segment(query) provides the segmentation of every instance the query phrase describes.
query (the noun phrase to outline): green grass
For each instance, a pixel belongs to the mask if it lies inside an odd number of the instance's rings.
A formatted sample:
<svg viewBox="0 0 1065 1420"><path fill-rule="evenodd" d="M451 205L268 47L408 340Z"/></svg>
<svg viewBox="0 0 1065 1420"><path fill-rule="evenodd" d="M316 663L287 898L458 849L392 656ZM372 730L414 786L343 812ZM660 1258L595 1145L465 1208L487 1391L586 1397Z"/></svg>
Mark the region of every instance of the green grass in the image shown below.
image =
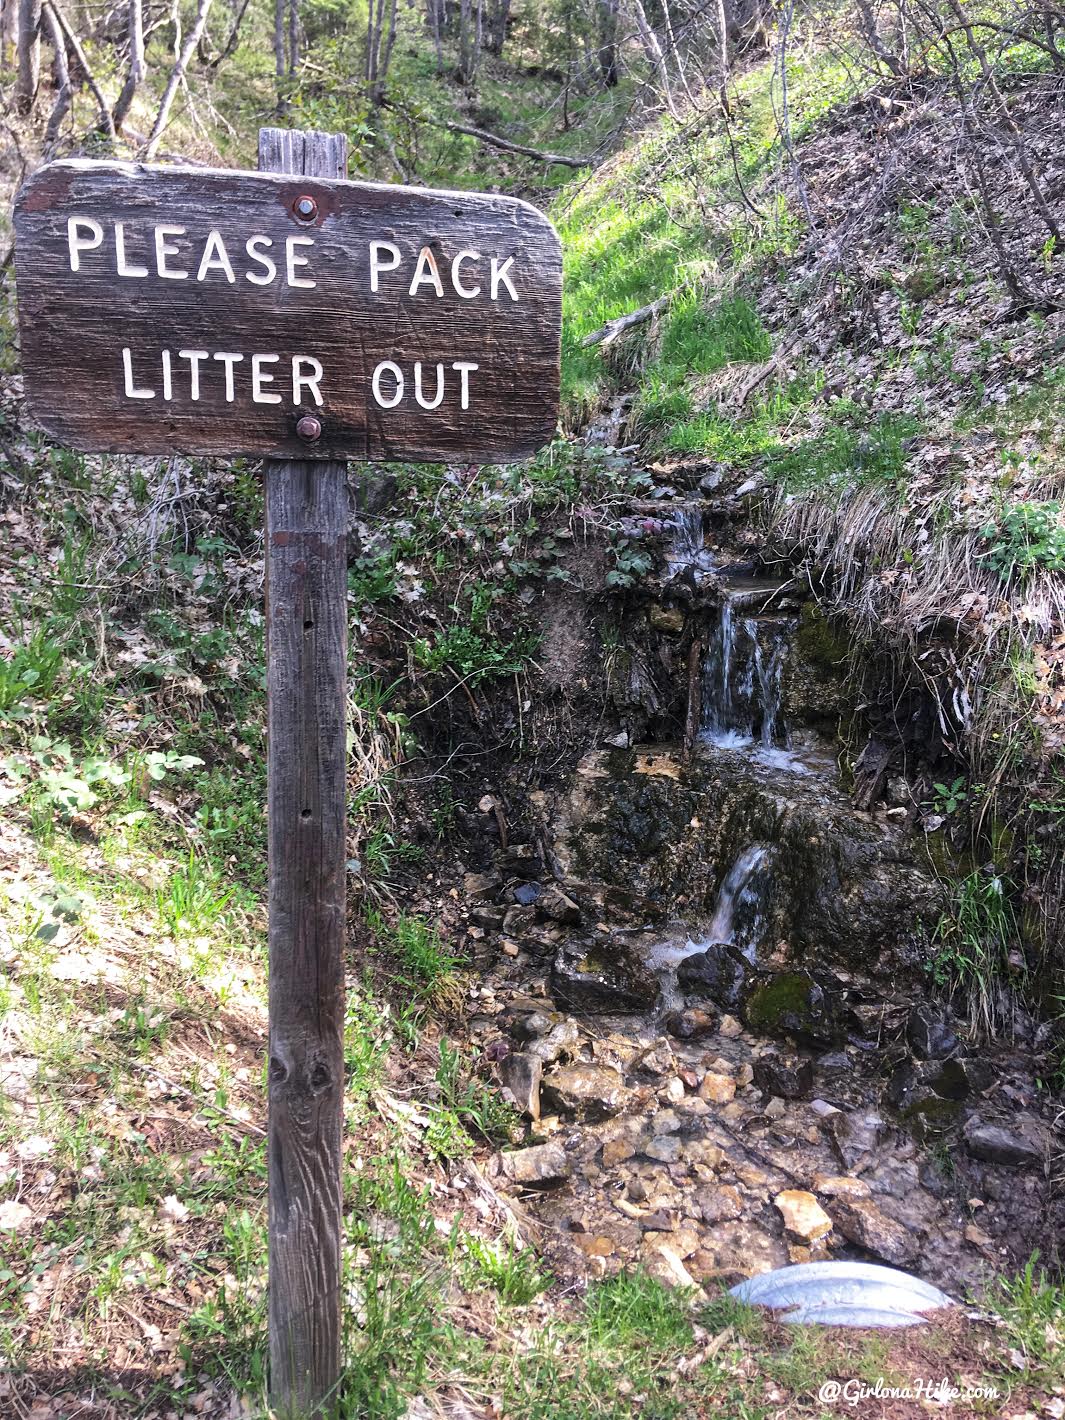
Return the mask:
<svg viewBox="0 0 1065 1420"><path fill-rule="evenodd" d="M935 984L958 996L967 1009L974 1028L991 1037L1006 1025L1013 990L1024 985L1024 971L1012 969L1011 955L1019 945L1019 928L1014 908L1015 886L997 872L978 869L957 883L952 901L935 926L928 969Z"/></svg>

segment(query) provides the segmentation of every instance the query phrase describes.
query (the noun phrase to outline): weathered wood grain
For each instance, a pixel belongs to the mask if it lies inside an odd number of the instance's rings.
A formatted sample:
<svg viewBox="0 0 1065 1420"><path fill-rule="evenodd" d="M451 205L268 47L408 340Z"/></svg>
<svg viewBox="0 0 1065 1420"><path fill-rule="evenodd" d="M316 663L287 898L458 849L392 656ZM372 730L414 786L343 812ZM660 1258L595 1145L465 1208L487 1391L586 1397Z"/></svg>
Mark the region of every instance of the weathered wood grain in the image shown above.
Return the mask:
<svg viewBox="0 0 1065 1420"><path fill-rule="evenodd" d="M15 209L16 267L24 375L31 412L51 435L85 451L373 459L503 460L528 455L550 438L556 428L559 386L561 263L558 238L544 215L514 198L341 181L314 174L249 173L65 159L38 170L21 189ZM373 373L383 361L393 361L405 375L404 397L395 408L383 408L373 393ZM320 408L307 385L292 390L291 363L296 356L321 362ZM99 224L100 245L77 252L79 270L73 271L68 218ZM259 391L283 396L277 405L253 402L251 355L278 356L259 368L276 379ZM373 291L370 243L392 242L402 259L395 271L381 270ZM443 367L443 399L432 410L418 405L414 392L414 363L421 363L423 401L436 399L438 365ZM420 253L427 247L437 265L442 295L427 272L411 293ZM309 445L295 432L298 419L309 412L321 419L321 438ZM314 288L289 284L285 239L311 239L291 251L307 261L290 272ZM212 230L220 236L234 279L217 258L201 270ZM268 269L246 250L255 235L272 243L254 248L277 266L276 279L257 285ZM192 369L181 350L201 351L199 399L191 399ZM115 223L121 223L126 261L146 274L120 276ZM462 409L459 361L478 365L468 376L468 408ZM232 367L232 399L227 398L225 363L213 357L229 353L244 357ZM131 390L153 391L152 399L128 394L122 350L130 350ZM293 205L305 195L317 205L313 217L302 221ZM171 351L171 397L165 398L162 350ZM453 263L463 251L480 253L459 261L460 294L452 280ZM160 238L169 251L158 258L156 228L183 228ZM76 227L75 242L93 240L93 227ZM388 374L381 387L387 403L396 387ZM497 273L505 267L517 300Z"/></svg>
<svg viewBox="0 0 1065 1420"><path fill-rule="evenodd" d="M343 1093L346 757L346 570L347 486L343 462L265 462L267 577L269 877L269 1311L271 1404L280 1420L332 1414L340 1368L341 1148ZM347 143L340 136L262 130L259 161L273 168L324 176L344 175Z"/></svg>

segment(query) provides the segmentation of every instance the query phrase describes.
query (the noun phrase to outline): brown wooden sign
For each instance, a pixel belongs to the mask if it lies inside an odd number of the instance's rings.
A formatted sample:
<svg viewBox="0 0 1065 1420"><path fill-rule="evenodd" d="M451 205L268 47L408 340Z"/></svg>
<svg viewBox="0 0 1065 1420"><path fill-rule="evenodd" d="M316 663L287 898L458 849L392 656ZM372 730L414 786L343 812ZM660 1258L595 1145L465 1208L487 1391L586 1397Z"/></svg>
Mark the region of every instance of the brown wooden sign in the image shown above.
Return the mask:
<svg viewBox="0 0 1065 1420"><path fill-rule="evenodd" d="M16 260L23 370L31 413L52 436L83 451L369 459L500 460L530 455L555 432L559 387L561 260L558 238L547 218L517 199L285 175L72 160L46 165L23 185L15 207Z"/></svg>

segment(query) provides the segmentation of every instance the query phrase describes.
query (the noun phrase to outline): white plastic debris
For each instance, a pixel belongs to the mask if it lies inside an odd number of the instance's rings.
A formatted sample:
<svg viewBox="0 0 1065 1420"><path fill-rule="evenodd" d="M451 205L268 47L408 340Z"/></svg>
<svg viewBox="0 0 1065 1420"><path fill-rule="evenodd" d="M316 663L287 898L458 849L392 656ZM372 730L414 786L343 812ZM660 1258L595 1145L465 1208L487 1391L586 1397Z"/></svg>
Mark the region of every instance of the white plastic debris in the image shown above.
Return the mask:
<svg viewBox="0 0 1065 1420"><path fill-rule="evenodd" d="M952 1299L934 1286L898 1270L878 1265L849 1261L826 1261L789 1266L751 1278L731 1289L731 1295L744 1302L781 1312L780 1320L789 1323L878 1328L903 1327L923 1324L929 1312L954 1305Z"/></svg>

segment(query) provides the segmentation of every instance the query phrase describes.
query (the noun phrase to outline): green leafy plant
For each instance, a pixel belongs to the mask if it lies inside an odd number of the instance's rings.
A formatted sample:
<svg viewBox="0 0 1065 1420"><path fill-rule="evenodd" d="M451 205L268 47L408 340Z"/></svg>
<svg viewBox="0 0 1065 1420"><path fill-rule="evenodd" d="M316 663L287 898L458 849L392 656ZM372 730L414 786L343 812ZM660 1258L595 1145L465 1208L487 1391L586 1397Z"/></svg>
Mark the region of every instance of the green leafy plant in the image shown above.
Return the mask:
<svg viewBox="0 0 1065 1420"><path fill-rule="evenodd" d="M936 813L949 816L953 814L963 805L967 802L968 795L964 788L965 781L964 777L959 776L948 785L937 781L933 785L934 794L933 807Z"/></svg>
<svg viewBox="0 0 1065 1420"><path fill-rule="evenodd" d="M418 639L412 644L415 663L429 672L449 671L473 685L488 677L513 674L520 671L534 644L530 639L524 643L503 643L484 633L465 626L456 625L436 633L433 640Z"/></svg>
<svg viewBox="0 0 1065 1420"><path fill-rule="evenodd" d="M1055 501L1040 502L1018 502L1003 511L997 519L983 527L982 536L990 545L984 553L986 560L1005 582L1015 575L1023 580L1037 571L1065 571L1065 523L1060 502Z"/></svg>
<svg viewBox="0 0 1065 1420"><path fill-rule="evenodd" d="M614 561L614 566L606 572L605 581L608 586L622 588L631 587L651 570L653 559L649 553L624 536L613 538L609 549Z"/></svg>
<svg viewBox="0 0 1065 1420"><path fill-rule="evenodd" d="M57 681L62 664L62 648L39 629L25 641L14 646L8 655L0 657L0 715L10 714L22 701L29 698L47 699Z"/></svg>

